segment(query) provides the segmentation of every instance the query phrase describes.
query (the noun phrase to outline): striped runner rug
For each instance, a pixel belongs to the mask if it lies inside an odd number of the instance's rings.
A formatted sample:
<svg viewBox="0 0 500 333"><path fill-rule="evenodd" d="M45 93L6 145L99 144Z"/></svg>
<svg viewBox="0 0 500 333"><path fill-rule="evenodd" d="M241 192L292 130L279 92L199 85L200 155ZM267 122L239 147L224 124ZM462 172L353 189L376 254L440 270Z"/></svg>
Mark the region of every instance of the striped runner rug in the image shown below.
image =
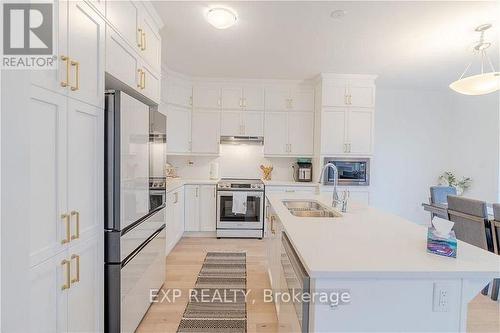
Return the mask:
<svg viewBox="0 0 500 333"><path fill-rule="evenodd" d="M246 252L208 252L198 276L195 286L191 292L190 297L177 331L179 333L192 332L247 333L247 327L246 304L245 300L246 288Z"/></svg>

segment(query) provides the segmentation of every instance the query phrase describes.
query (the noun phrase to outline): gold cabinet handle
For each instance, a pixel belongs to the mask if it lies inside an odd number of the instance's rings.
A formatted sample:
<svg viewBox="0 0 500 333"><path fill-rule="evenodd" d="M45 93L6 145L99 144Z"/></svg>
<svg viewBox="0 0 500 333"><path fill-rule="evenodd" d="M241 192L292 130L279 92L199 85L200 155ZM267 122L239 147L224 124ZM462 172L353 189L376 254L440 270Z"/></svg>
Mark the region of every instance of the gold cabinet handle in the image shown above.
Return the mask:
<svg viewBox="0 0 500 333"><path fill-rule="evenodd" d="M142 51L146 50L146 35L144 31L142 31L141 36L141 49Z"/></svg>
<svg viewBox="0 0 500 333"><path fill-rule="evenodd" d="M270 220L271 222L271 230L272 234L275 234L276 233L274 227L275 216L273 215Z"/></svg>
<svg viewBox="0 0 500 333"><path fill-rule="evenodd" d="M137 88L142 88L142 69L138 69L137 71L139 76L137 86Z"/></svg>
<svg viewBox="0 0 500 333"><path fill-rule="evenodd" d="M142 40L143 30L140 28L138 28L139 37L137 42L137 46L142 49Z"/></svg>
<svg viewBox="0 0 500 333"><path fill-rule="evenodd" d="M146 73L143 69L142 73L143 77L142 85L142 89L145 89L146 87Z"/></svg>
<svg viewBox="0 0 500 333"><path fill-rule="evenodd" d="M69 77L70 65L70 61L69 57L63 55L62 57L61 55L61 60L66 63L66 77L65 81L62 81L61 84L62 87L67 87L69 83Z"/></svg>
<svg viewBox="0 0 500 333"><path fill-rule="evenodd" d="M75 254L74 253L71 257L71 260L76 259L76 277L71 279L71 284L76 283L80 281L80 256Z"/></svg>
<svg viewBox="0 0 500 333"><path fill-rule="evenodd" d="M62 259L61 265L64 269L65 266L65 283L61 286L61 290L65 290L70 288L70 272L71 266L70 268L71 262L65 259L63 261Z"/></svg>
<svg viewBox="0 0 500 333"><path fill-rule="evenodd" d="M71 66L74 66L75 68L75 76L76 84L75 86L71 86L71 90L74 91L76 91L80 89L80 73L79 75L80 69L80 65L78 61L71 61Z"/></svg>
<svg viewBox="0 0 500 333"><path fill-rule="evenodd" d="M80 213L77 211L72 211L71 214L71 216L75 216L76 224L75 223L76 230L75 234L71 236L71 240L74 240L80 238Z"/></svg>
<svg viewBox="0 0 500 333"><path fill-rule="evenodd" d="M65 225L66 231L66 238L61 240L61 244L65 244L70 242L71 238L70 233L70 215L68 214L61 214L61 216L60 216L63 221Z"/></svg>

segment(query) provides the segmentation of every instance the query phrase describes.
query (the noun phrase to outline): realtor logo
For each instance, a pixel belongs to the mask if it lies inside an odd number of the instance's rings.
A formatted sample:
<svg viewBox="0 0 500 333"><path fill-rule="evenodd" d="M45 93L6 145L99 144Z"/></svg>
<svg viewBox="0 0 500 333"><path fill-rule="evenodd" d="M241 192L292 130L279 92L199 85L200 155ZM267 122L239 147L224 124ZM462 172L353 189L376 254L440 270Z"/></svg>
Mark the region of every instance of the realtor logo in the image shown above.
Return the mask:
<svg viewBox="0 0 500 333"><path fill-rule="evenodd" d="M3 3L3 56L2 67L10 69L53 69L57 63L54 53L53 9L53 3Z"/></svg>

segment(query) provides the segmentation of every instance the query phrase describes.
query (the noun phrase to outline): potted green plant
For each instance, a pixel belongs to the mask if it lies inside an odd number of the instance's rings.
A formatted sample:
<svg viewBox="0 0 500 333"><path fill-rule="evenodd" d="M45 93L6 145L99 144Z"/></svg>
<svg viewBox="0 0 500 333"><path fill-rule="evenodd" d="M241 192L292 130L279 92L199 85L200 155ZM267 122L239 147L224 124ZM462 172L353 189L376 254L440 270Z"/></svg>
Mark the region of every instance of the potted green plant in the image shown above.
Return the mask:
<svg viewBox="0 0 500 333"><path fill-rule="evenodd" d="M445 171L439 178L439 185L450 186L454 187L457 191L457 195L461 196L467 189L469 189L472 183L472 179L469 177L463 177L459 180L453 173L449 171Z"/></svg>

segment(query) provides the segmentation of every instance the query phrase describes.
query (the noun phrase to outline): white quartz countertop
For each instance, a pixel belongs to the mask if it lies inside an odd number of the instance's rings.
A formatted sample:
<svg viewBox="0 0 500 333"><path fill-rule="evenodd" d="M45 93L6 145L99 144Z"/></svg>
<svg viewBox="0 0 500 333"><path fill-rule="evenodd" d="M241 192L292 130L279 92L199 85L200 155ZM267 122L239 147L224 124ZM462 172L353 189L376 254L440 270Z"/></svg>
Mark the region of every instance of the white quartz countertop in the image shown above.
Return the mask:
<svg viewBox="0 0 500 333"><path fill-rule="evenodd" d="M306 269L311 277L332 277L341 278L345 277L390 278L429 278L474 277L481 278L500 277L500 256L458 240L457 258L449 258L427 253L426 246L427 228L392 214L351 202L347 212L338 218L301 218L293 216L283 204L282 200L307 199L316 200L328 206L331 204L331 194L294 193L265 193L268 199Z"/></svg>
<svg viewBox="0 0 500 333"><path fill-rule="evenodd" d="M264 184L267 186L295 186L310 187L314 187L318 185L316 182L299 182L288 180L290 181L282 180L263 180Z"/></svg>

